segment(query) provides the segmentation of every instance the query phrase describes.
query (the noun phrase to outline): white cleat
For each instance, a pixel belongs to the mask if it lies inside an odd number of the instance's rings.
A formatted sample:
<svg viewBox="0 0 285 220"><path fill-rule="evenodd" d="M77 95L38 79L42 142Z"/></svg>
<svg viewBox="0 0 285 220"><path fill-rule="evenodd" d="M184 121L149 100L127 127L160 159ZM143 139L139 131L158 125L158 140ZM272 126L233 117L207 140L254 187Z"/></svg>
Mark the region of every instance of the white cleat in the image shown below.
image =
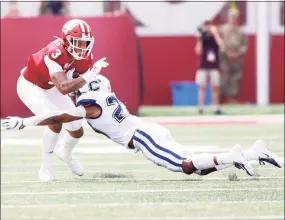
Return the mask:
<svg viewBox="0 0 285 220"><path fill-rule="evenodd" d="M253 144L252 149L257 153L258 159L260 164L265 164L265 162L266 162L275 166L281 169L282 165L280 158L278 158L278 156L271 152L267 149L266 144L265 142L261 140L258 140Z"/></svg>
<svg viewBox="0 0 285 220"><path fill-rule="evenodd" d="M51 168L46 167L43 165L41 165L39 172L39 177L40 181L47 182L53 181L54 177L52 173L52 172Z"/></svg>
<svg viewBox="0 0 285 220"><path fill-rule="evenodd" d="M64 162L66 163L73 173L79 176L83 176L84 174L84 169L83 167L78 160L77 160L70 155L67 155L67 154L64 149L65 148L60 148L55 151L55 155Z"/></svg>
<svg viewBox="0 0 285 220"><path fill-rule="evenodd" d="M245 158L244 156L240 145L236 145L230 150L229 155L231 155L233 162L233 163L236 168L245 170L248 175L253 176L254 174L254 170L253 168Z"/></svg>

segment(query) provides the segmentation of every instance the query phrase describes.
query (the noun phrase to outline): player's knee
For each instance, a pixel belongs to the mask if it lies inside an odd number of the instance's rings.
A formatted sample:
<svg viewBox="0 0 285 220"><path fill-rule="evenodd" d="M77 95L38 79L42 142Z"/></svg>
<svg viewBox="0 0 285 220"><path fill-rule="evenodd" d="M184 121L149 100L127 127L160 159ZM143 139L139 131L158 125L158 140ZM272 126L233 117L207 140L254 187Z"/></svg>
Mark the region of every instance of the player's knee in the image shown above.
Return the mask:
<svg viewBox="0 0 285 220"><path fill-rule="evenodd" d="M83 136L84 132L83 128L81 127L80 129L73 131L69 131L68 129L69 134L74 138L81 138Z"/></svg>
<svg viewBox="0 0 285 220"><path fill-rule="evenodd" d="M193 172L197 170L194 166L191 160L187 160L187 159L183 161L182 164L182 168L184 173L188 175L192 174Z"/></svg>
<svg viewBox="0 0 285 220"><path fill-rule="evenodd" d="M56 133L60 133L60 132L62 128L62 124L61 123L57 123L59 124L51 125L48 126L50 130Z"/></svg>

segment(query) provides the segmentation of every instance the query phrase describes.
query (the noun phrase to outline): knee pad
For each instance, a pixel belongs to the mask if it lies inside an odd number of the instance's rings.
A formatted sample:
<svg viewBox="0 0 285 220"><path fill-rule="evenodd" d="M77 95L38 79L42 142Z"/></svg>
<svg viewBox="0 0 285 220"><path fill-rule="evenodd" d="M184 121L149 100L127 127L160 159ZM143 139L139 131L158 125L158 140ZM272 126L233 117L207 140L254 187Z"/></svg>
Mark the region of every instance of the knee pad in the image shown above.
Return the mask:
<svg viewBox="0 0 285 220"><path fill-rule="evenodd" d="M73 121L72 122L64 123L63 126L66 130L70 131L74 131L78 130L82 127L83 121L83 119L79 120Z"/></svg>

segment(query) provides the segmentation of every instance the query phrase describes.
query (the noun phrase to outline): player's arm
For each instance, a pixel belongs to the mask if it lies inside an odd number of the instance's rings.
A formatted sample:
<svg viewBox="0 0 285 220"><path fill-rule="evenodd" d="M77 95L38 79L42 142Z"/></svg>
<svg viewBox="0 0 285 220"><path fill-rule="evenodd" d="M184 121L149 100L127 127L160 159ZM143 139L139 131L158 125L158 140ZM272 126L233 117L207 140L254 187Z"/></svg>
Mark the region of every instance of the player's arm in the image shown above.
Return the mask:
<svg viewBox="0 0 285 220"><path fill-rule="evenodd" d="M13 129L18 130L22 129L27 126L39 126L54 125L60 123L65 123L74 121L79 120L85 118L98 118L101 114L101 108L97 106L90 106L82 107L84 106L79 106L71 110L67 110L52 112L43 113L42 115L26 118L12 117L8 117L2 121L2 127L7 130L9 130Z"/></svg>
<svg viewBox="0 0 285 220"><path fill-rule="evenodd" d="M54 55L56 55L60 56L61 53L59 49L56 53L52 53L51 56L47 55L44 58L45 63L49 71L50 77L52 82L58 89L63 95L76 91L84 85L100 72L102 67L107 67L108 65L109 64L104 61L106 58L104 58L96 62L93 67L87 70L84 74L80 75L80 77L73 79L68 79L66 74L63 70L61 66L54 60L52 60L58 58Z"/></svg>
<svg viewBox="0 0 285 220"><path fill-rule="evenodd" d="M79 89L80 88L88 82L82 77L79 77L75 79L67 79L66 74L65 72L61 71L60 72L56 72L51 74L51 80L53 83L62 94L65 95Z"/></svg>

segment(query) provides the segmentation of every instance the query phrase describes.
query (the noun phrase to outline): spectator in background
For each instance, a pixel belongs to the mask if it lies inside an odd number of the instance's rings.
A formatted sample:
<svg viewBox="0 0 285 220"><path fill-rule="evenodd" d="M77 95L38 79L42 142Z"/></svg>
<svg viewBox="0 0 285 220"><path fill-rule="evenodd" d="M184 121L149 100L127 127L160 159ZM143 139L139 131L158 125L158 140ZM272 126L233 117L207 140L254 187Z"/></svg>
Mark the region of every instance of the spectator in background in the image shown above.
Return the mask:
<svg viewBox="0 0 285 220"><path fill-rule="evenodd" d="M9 1L8 4L8 8L9 6L8 12L5 16L5 17L14 18L20 16L20 12L18 8L18 2L16 1Z"/></svg>
<svg viewBox="0 0 285 220"><path fill-rule="evenodd" d="M68 15L68 2L60 1L56 1L53 0L49 1L42 1L40 7L40 15L50 14L55 15Z"/></svg>
<svg viewBox="0 0 285 220"><path fill-rule="evenodd" d="M203 26L198 28L199 33L197 39L195 47L195 51L198 56L200 56L200 60L198 69L196 73L196 82L199 86L198 95L198 102L199 114L204 114L204 104L206 85L209 77L211 82L212 88L212 102L215 114L220 114L222 113L219 106L219 87L220 83L219 60L219 48L223 46L223 41L220 36L216 28L210 21L206 21Z"/></svg>
<svg viewBox="0 0 285 220"><path fill-rule="evenodd" d="M224 42L224 47L222 51L221 49L221 54L220 58L221 62L221 96L225 97L229 103L238 103L236 98L239 91L239 83L242 76L242 71L244 56L247 50L247 38L240 28L238 24L239 12L237 9L229 9L228 14L228 19L227 23L218 28L219 30Z"/></svg>

